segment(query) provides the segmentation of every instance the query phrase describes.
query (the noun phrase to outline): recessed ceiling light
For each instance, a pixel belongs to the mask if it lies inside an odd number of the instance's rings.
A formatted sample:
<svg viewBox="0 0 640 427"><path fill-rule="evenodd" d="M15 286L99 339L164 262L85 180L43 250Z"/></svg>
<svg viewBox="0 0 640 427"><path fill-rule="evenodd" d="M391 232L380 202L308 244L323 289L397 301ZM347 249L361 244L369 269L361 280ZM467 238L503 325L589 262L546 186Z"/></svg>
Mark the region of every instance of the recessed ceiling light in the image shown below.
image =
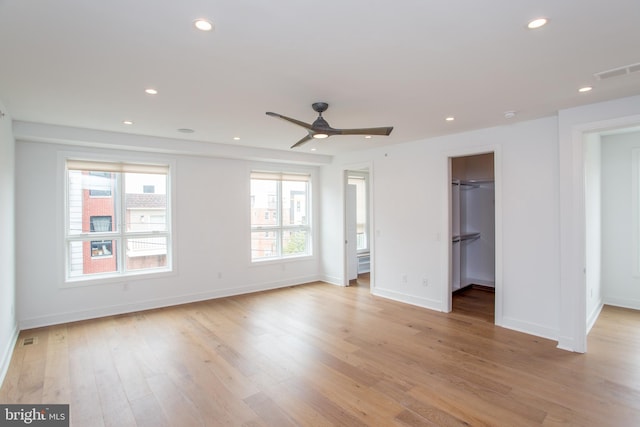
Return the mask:
<svg viewBox="0 0 640 427"><path fill-rule="evenodd" d="M311 151L315 151L318 149L316 148L311 148Z"/></svg>
<svg viewBox="0 0 640 427"><path fill-rule="evenodd" d="M241 139L240 137L236 136L232 138L234 139L232 140L236 140L237 141Z"/></svg>
<svg viewBox="0 0 640 427"><path fill-rule="evenodd" d="M194 25L198 30L205 31L210 31L213 29L213 25L209 20L203 19L198 19L194 21Z"/></svg>
<svg viewBox="0 0 640 427"><path fill-rule="evenodd" d="M155 89L151 88L147 88L146 90L145 88L145 93L152 95L154 95L158 94L158 91Z"/></svg>
<svg viewBox="0 0 640 427"><path fill-rule="evenodd" d="M507 111L504 113L504 117L507 119L511 119L515 117L516 115L516 111Z"/></svg>
<svg viewBox="0 0 640 427"><path fill-rule="evenodd" d="M590 86L586 86L585 87L581 87L581 88L577 90L582 93L583 93L591 91L594 88Z"/></svg>
<svg viewBox="0 0 640 427"><path fill-rule="evenodd" d="M445 120L450 122L455 120L456 119L452 116L448 116L450 117L446 117Z"/></svg>
<svg viewBox="0 0 640 427"><path fill-rule="evenodd" d="M196 132L192 129L188 128L181 128L176 130L179 132L188 134Z"/></svg>
<svg viewBox="0 0 640 427"><path fill-rule="evenodd" d="M366 135L365 137L366 139L370 139L373 137L370 135Z"/></svg>
<svg viewBox="0 0 640 427"><path fill-rule="evenodd" d="M541 27L547 24L549 19L545 18L538 18L533 20L532 20L527 24L527 28L532 29L536 29Z"/></svg>
<svg viewBox="0 0 640 427"><path fill-rule="evenodd" d="M130 120L125 120L124 119L123 124L128 125L133 125L134 122Z"/></svg>

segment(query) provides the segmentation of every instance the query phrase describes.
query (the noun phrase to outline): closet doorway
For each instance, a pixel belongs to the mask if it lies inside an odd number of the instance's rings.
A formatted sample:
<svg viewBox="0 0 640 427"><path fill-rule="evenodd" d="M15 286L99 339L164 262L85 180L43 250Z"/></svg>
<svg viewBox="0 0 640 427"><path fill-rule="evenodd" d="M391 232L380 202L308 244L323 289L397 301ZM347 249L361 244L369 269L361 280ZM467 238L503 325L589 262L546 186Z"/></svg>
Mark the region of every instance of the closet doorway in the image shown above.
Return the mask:
<svg viewBox="0 0 640 427"><path fill-rule="evenodd" d="M494 153L480 154L450 158L451 192L450 196L451 228L451 304L452 312L469 316L495 324L495 267L496 263L495 248L495 190Z"/></svg>

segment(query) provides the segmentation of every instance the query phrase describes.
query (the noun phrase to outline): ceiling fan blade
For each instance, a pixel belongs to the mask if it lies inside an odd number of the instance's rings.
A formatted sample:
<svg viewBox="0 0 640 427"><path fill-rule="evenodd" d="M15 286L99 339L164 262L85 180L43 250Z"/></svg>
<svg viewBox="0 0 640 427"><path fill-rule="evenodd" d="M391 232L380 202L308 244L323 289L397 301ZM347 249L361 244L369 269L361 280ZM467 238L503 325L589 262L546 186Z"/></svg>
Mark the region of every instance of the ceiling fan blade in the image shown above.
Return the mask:
<svg viewBox="0 0 640 427"><path fill-rule="evenodd" d="M310 133L289 148L295 148L313 139Z"/></svg>
<svg viewBox="0 0 640 427"><path fill-rule="evenodd" d="M340 135L381 135L388 136L394 128L392 127L380 127L376 128L371 128L349 129L335 129L336 133Z"/></svg>
<svg viewBox="0 0 640 427"><path fill-rule="evenodd" d="M311 130L312 129L312 125L298 120L281 115L277 113L270 112L266 112L267 115L285 120L302 127L306 129Z"/></svg>

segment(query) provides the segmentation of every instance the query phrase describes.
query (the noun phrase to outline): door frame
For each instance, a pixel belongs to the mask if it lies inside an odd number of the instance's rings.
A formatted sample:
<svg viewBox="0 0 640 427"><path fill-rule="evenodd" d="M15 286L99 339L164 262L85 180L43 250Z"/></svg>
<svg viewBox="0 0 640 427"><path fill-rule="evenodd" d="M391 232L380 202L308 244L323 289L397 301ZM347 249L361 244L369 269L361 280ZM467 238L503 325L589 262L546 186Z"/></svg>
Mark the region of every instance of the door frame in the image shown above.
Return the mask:
<svg viewBox="0 0 640 427"><path fill-rule="evenodd" d="M369 222L368 226L369 230L370 271L370 293L375 287L375 244L374 209L373 211L374 203L373 190L374 186L373 171L373 164L370 162L363 162L343 165L341 169L342 181L341 190L342 194L343 216L342 221L343 227L342 231L343 259L343 286L349 286L348 273L348 263L346 247L347 233L347 206L346 196L347 198L346 187L348 184L348 171L368 171L368 201L367 205Z"/></svg>
<svg viewBox="0 0 640 427"><path fill-rule="evenodd" d="M587 320L586 237L585 176L586 172L585 153L586 138L591 134L599 134L611 130L635 127L640 125L640 115L636 115L570 125L566 128L570 133L570 138L565 145L560 139L559 162L560 168L565 168L567 172L560 174L560 260L560 293L561 315L559 329L558 348L581 353L587 352Z"/></svg>
<svg viewBox="0 0 640 427"><path fill-rule="evenodd" d="M444 163L443 184L441 188L445 189L442 206L444 220L439 235L443 236L441 248L443 253L442 259L447 261L442 263L443 267L442 277L446 278L441 285L442 299L442 311L447 313L452 311L452 235L452 211L451 188L452 173L451 158L470 156L491 153L494 155L495 217L495 303L494 324L503 326L504 301L503 296L503 254L502 237L503 233L502 226L503 221L502 214L502 175L503 175L501 146L496 145L468 147L445 152L442 161Z"/></svg>

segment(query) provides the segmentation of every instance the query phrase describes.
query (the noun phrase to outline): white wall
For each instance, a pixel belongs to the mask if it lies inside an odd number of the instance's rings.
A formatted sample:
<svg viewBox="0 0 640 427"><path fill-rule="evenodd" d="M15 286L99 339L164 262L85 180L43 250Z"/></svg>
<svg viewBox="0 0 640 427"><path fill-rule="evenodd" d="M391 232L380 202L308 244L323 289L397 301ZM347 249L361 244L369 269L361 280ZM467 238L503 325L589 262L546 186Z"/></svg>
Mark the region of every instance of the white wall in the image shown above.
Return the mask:
<svg viewBox="0 0 640 427"><path fill-rule="evenodd" d="M501 278L503 326L557 339L559 303L559 279L557 118L546 118L538 120L353 153L335 158L333 164L322 168L323 195L333 194L332 203L341 202L338 189L339 177L344 166L357 161L368 161L372 163L371 174L374 198L372 216L374 222L373 235L375 250L373 258L374 280L373 293L378 295L441 311L448 297L447 239L448 233L448 157L471 152L499 151L496 157L496 191L501 192L502 206L501 216L503 259ZM342 235L326 228L323 232L323 255L333 254L324 260L325 269L342 276ZM333 215L340 211L340 207L331 207Z"/></svg>
<svg viewBox="0 0 640 427"><path fill-rule="evenodd" d="M319 278L319 256L302 260L254 265L250 264L249 203L249 172L252 166L268 168L268 163L183 155L150 154L102 148L89 148L19 140L16 146L17 222L17 272L19 321L22 329L68 321L272 288L313 281ZM125 160L152 158L175 161L174 218L175 222L174 237L176 241L175 262L175 275L140 278L130 277L104 284L63 288L64 264L62 235L63 225L63 170L61 152L83 152L120 157ZM317 180L318 167L281 165L284 170L307 170ZM157 141L170 149L171 142Z"/></svg>
<svg viewBox="0 0 640 427"><path fill-rule="evenodd" d="M638 191L638 186L632 185L633 176L632 160L635 156L632 150L640 148L640 131L607 136L602 136L602 274L604 302L613 305L640 309L640 277L636 270L638 266L633 260L639 251L632 246L639 244L638 236L634 236L633 230L637 230L638 210L633 204L638 202L638 195L633 196L633 190Z"/></svg>
<svg viewBox="0 0 640 427"><path fill-rule="evenodd" d="M4 117L0 117L0 385L3 380L10 362L12 352L18 332L15 305L15 246L14 223L14 148L15 144L12 132L11 119L4 105L0 101L0 112L4 113Z"/></svg>

